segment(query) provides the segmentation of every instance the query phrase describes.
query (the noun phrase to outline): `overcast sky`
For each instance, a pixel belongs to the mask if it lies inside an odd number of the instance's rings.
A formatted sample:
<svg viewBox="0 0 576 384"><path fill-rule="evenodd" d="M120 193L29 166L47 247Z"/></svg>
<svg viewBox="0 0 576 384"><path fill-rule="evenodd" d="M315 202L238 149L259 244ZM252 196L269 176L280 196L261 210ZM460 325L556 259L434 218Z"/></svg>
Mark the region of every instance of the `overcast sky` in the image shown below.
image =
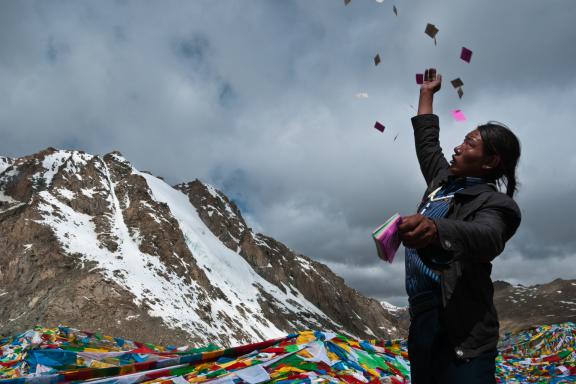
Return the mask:
<svg viewBox="0 0 576 384"><path fill-rule="evenodd" d="M0 1L0 155L14 157L31 154L50 146L102 154L118 149L137 169L150 171L173 184L198 178L216 186L237 202L251 227L330 267L351 286L371 297L405 305L403 248L392 265L379 261L369 233L394 213L413 214L425 187L415 155L410 118L415 114L418 92L414 74L435 65L445 80L434 107L441 120L441 142L447 155L477 125L493 119L509 125L521 140L522 152L518 173L521 184L517 200L524 214L520 229L494 263L493 278L524 284L546 283L556 278L576 278L576 131L573 114L576 104L576 27L576 1L476 0L353 0L347 7L342 0L302 0L110 1ZM460 76L465 96L460 100L448 81ZM438 26L437 45L423 32L428 22ZM463 45L474 52L470 64L458 59ZM449 111L460 108L469 120L455 123ZM372 127L377 120L387 127L383 134ZM376 67L372 59L378 53L383 61ZM369 98L355 97L363 91Z"/></svg>

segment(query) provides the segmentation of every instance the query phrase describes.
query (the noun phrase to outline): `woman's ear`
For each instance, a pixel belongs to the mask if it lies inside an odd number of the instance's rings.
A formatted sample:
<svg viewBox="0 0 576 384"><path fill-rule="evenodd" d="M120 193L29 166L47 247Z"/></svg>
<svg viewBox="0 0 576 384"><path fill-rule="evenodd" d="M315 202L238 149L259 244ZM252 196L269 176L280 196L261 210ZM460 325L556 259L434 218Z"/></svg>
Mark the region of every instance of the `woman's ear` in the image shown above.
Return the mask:
<svg viewBox="0 0 576 384"><path fill-rule="evenodd" d="M501 160L499 155L490 155L485 161L485 162L482 166L483 169L487 169L490 170L496 168L497 168L500 163Z"/></svg>

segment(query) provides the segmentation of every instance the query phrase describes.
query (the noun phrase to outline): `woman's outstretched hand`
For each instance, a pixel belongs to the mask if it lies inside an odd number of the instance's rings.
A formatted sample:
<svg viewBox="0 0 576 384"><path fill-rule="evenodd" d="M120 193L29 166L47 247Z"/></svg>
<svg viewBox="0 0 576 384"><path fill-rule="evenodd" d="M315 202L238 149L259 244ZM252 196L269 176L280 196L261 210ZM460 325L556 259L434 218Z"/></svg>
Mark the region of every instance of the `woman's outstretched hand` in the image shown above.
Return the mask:
<svg viewBox="0 0 576 384"><path fill-rule="evenodd" d="M425 70L424 77L424 81L420 88L422 92L429 92L433 94L440 90L441 87L442 77L441 75L437 73L435 68L430 68Z"/></svg>
<svg viewBox="0 0 576 384"><path fill-rule="evenodd" d="M437 229L435 224L432 220L425 216L420 214L416 214L414 215L402 217L402 220L398 228L399 232L399 236L404 246L410 248L417 249L426 247L437 239Z"/></svg>

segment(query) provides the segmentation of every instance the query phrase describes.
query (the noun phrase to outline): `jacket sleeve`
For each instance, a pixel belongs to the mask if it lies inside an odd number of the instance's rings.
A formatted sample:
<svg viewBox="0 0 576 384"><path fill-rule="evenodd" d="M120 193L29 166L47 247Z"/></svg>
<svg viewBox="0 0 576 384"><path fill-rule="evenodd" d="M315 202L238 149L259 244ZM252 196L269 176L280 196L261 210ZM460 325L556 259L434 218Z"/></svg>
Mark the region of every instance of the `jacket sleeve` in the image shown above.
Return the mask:
<svg viewBox="0 0 576 384"><path fill-rule="evenodd" d="M431 114L426 114L412 117L412 123L414 131L416 151L421 171L426 181L427 185L430 185L432 181L441 170L449 168L449 164L442 152L439 142L439 120L437 115Z"/></svg>
<svg viewBox="0 0 576 384"><path fill-rule="evenodd" d="M488 204L477 211L472 220L466 221L444 218L433 219L437 227L439 244L436 248L436 252L443 251L445 260L455 259L465 262L490 262L504 250L506 241L510 239L518 228L521 219L518 207L514 205Z"/></svg>

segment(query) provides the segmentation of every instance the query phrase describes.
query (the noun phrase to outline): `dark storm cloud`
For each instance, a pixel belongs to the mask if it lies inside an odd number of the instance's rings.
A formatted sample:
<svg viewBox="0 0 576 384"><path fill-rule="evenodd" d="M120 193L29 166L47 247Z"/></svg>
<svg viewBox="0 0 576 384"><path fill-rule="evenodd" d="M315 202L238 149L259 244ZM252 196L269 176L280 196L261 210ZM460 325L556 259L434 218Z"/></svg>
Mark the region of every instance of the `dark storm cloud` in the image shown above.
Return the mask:
<svg viewBox="0 0 576 384"><path fill-rule="evenodd" d="M576 74L573 70L576 4L570 0L552 2L500 1L414 1L398 3L399 16L392 14L392 3L358 0L345 7L341 1L263 1L168 1L160 2L114 1L54 2L36 1L0 2L0 154L17 157L51 146L101 153L119 149L136 167L163 176L172 184L197 178L214 184L237 202L252 227L287 244L291 249L327 263L352 286L369 295L398 304L404 302L403 253L390 265L378 261L369 232L393 213L413 214L425 187L415 155L410 118L415 112L418 90L413 76L428 66L437 66L446 79L435 108L441 120L441 140L446 156L476 124L495 119L508 124L521 138L523 154L517 174L522 184L517 200L525 217L521 228L495 263L494 276L519 282L544 282L559 277L573 277L561 264L575 261L572 197L576 189L576 160L572 111L576 93ZM463 78L465 95L460 101L448 81L457 77ZM438 26L437 47L423 31L428 21ZM449 110L461 108L469 119L464 123L453 123ZM462 45L474 51L470 65L458 59ZM387 127L383 135L371 127L377 119ZM368 92L369 99L356 99L357 92ZM376 53L383 59L376 68L372 60Z"/></svg>
<svg viewBox="0 0 576 384"><path fill-rule="evenodd" d="M209 47L209 41L205 36L201 35L196 35L188 39L184 39L176 42L175 45L175 52L185 58L193 62L201 62L206 53L206 51Z"/></svg>
<svg viewBox="0 0 576 384"><path fill-rule="evenodd" d="M525 207L523 221L524 229L518 236L514 243L520 253L528 259L538 259L552 255L563 257L574 255L576 248L576 227L572 218L576 217L576 204L571 203L576 193L576 184L572 182L559 189L553 188L547 192L539 190L523 199Z"/></svg>

